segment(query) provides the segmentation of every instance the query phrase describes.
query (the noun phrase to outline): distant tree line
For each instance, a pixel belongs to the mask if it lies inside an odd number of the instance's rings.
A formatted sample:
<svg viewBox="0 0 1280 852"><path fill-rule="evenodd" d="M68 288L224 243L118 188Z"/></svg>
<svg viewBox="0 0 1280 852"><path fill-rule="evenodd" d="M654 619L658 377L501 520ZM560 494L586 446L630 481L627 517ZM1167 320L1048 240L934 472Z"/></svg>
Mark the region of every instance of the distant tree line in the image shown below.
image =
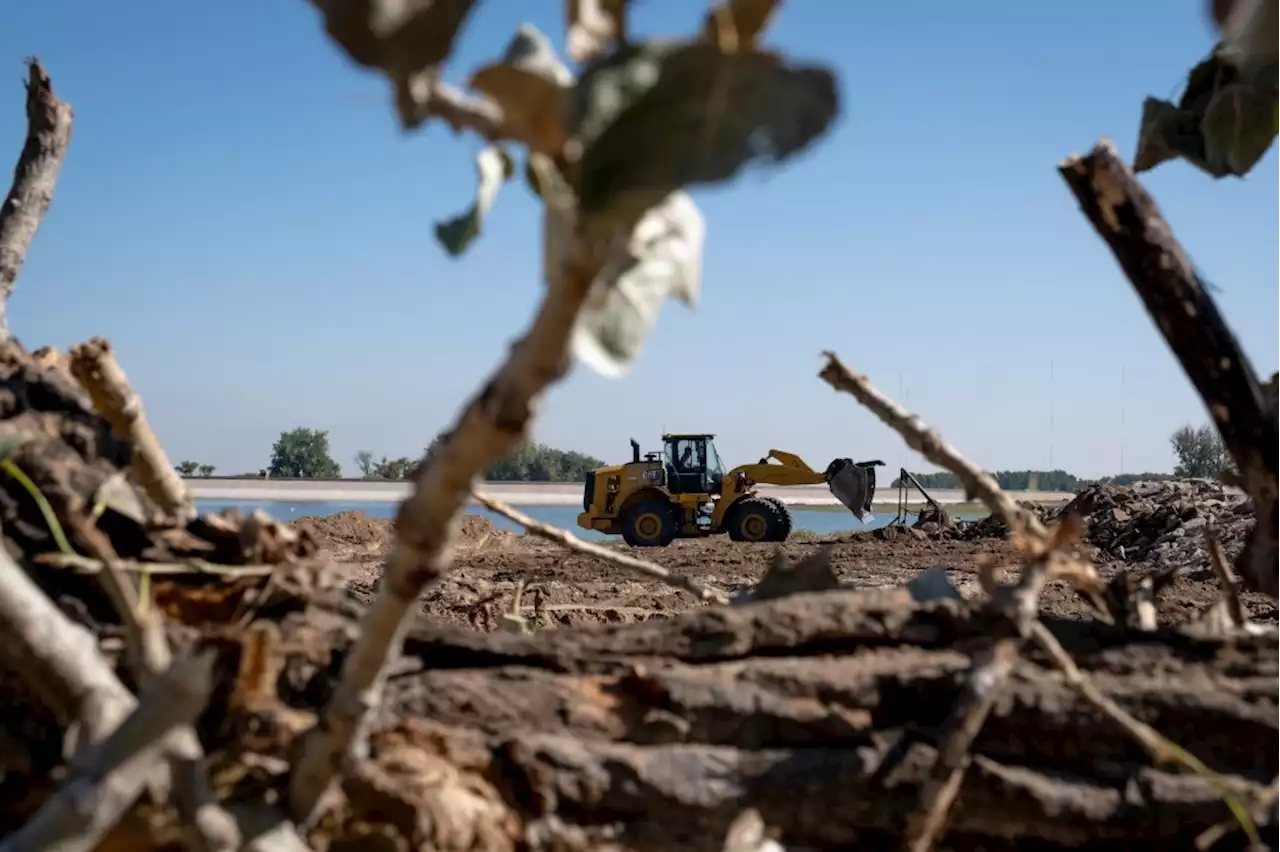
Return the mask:
<svg viewBox="0 0 1280 852"><path fill-rule="evenodd" d="M605 464L602 460L574 451L566 451L535 442L526 442L513 454L491 466L485 473L484 478L489 481L520 482L584 482L588 472ZM408 479L421 463L432 458L441 450L441 439L437 437L425 450L423 456L417 460L404 457L392 459L385 457L375 461L373 454L366 450L358 452L355 457L357 467L365 479Z"/></svg>
<svg viewBox="0 0 1280 852"><path fill-rule="evenodd" d="M602 460L576 451L566 451L531 441L485 471L486 480L510 482L583 482L588 472L605 464ZM1231 469L1230 458L1216 429L1210 424L1196 427L1186 424L1174 432L1169 438L1176 464L1173 473L1128 473L1104 479L1121 486L1141 481L1194 478L1218 478ZM328 431L300 427L282 432L273 446L269 467L257 473L244 473L239 477L339 478L342 467L331 457ZM442 442L437 436L418 459L378 457L366 449L355 453L354 461L363 479L400 480L410 478L419 465L439 453ZM1004 490L1029 490L1033 485L1038 490L1072 492L1092 483L1062 470L1040 471L996 471L993 475ZM956 489L962 487L953 473L944 471L913 474L925 489ZM183 477L208 477L214 474L215 466L185 459L174 467ZM890 487L899 487L899 480L895 477Z"/></svg>
<svg viewBox="0 0 1280 852"><path fill-rule="evenodd" d="M1103 481L1119 485L1129 485L1141 481L1160 481L1198 478L1217 479L1231 469L1230 457L1216 429L1211 424L1194 427L1188 424L1175 431L1169 438L1175 459L1174 473L1127 473L1096 480L1086 480L1062 470L1042 471L997 471L993 475L1003 490L1031 490L1033 477L1035 490L1073 492L1096 481ZM925 489L958 489L962 487L955 475L947 471L912 474ZM890 487L899 487L901 481L895 477Z"/></svg>

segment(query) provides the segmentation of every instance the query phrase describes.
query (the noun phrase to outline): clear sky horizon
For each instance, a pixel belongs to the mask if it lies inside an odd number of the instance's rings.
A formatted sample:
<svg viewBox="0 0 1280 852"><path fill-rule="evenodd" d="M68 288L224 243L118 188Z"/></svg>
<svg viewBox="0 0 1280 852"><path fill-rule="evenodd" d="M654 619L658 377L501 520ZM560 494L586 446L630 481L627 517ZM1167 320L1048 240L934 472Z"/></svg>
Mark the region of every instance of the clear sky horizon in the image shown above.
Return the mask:
<svg viewBox="0 0 1280 852"><path fill-rule="evenodd" d="M1203 4L905 2L893 4L785 3L767 40L795 58L834 65L841 81L842 118L826 139L787 169L753 172L728 187L693 192L708 224L701 305L694 311L668 304L633 373L612 381L578 368L552 393L535 426L534 439L619 462L633 437L652 448L662 430L712 431L728 465L753 460L772 447L798 452L817 467L836 457L878 458L916 470L934 470L849 397L835 394L815 376L828 347L989 469L1061 468L1083 476L1172 469L1168 435L1184 422L1208 422L1202 405L1122 274L1055 171L1056 163L1108 136L1131 157L1145 95L1176 99L1185 74L1214 44ZM52 207L29 254L9 310L10 327L27 348L109 337L173 460L195 459L229 475L265 467L279 432L301 425L329 430L334 456L352 476L355 451L415 456L454 416L528 322L540 293L537 205L523 184L509 184L470 254L454 261L434 242L433 224L470 204L477 140L435 124L412 134L399 132L382 78L353 66L324 33L317 13L303 0L107 4L51 0L0 8L0 164L7 176L24 140L22 58L38 55L77 117ZM1274 147L1248 180L1215 180L1178 161L1143 176L1177 235L1217 288L1217 301L1263 377L1278 369L1277 159ZM487 1L467 25L447 76L460 83L477 64L498 57L518 23L530 21L562 45L561 4ZM705 4L650 0L632 5L637 33L687 35L705 12Z"/></svg>

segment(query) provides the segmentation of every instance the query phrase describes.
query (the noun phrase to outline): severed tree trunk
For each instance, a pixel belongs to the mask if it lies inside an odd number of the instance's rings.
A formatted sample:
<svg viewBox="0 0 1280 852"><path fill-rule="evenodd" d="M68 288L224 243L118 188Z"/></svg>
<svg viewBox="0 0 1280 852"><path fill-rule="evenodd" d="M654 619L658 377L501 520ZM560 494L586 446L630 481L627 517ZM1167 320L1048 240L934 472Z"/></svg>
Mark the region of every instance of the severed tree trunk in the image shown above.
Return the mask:
<svg viewBox="0 0 1280 852"><path fill-rule="evenodd" d="M616 849L719 850L731 821L746 807L756 808L789 848L896 848L937 756L934 737L963 689L973 651L1003 628L991 615L954 601L915 606L897 593L835 591L798 595L743 607L692 611L668 620L605 628L555 630L532 636L422 627L408 637L400 671L391 677L369 760L344 784L354 813L389 815L411 845L514 849L530 836L617 843ZM1110 840L1135 848L1189 848L1196 835L1232 817L1211 780L1155 767L1126 733L1079 698L1056 669L1033 653L1020 661L978 736L944 848L1062 848ZM1204 761L1250 804L1277 773L1277 648L1274 636L1216 640L1170 630L1154 634L1065 620L1048 626L1108 697ZM327 698L337 659L327 673L286 670L288 702L316 706ZM286 621L286 632L314 632L316 621ZM1258 812L1265 836L1276 837L1269 813Z"/></svg>
<svg viewBox="0 0 1280 852"><path fill-rule="evenodd" d="M7 307L29 247L51 202L62 160L70 141L74 110L55 96L50 78L36 58L28 59L26 110L28 129L25 143L15 167L13 183L0 211L0 341L11 336L7 319Z"/></svg>

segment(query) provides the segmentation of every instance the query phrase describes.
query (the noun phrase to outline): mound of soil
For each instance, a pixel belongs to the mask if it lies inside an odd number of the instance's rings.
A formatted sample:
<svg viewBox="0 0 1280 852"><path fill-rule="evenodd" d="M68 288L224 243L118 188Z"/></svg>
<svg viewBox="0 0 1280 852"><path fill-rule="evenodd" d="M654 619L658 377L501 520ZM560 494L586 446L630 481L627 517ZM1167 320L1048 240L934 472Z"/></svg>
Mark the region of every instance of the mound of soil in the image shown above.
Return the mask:
<svg viewBox="0 0 1280 852"><path fill-rule="evenodd" d="M384 545L389 543L392 535L392 521L371 518L361 511L353 510L326 516L304 516L292 522L294 528L306 530L321 547L332 552L371 545Z"/></svg>
<svg viewBox="0 0 1280 852"><path fill-rule="evenodd" d="M490 541L512 538L513 534L508 531L499 529L493 522L483 516L467 514L463 517L458 540L459 545L477 545Z"/></svg>
<svg viewBox="0 0 1280 852"><path fill-rule="evenodd" d="M307 516L296 519L291 525L294 529L305 530L316 543L337 560L366 561L370 558L381 558L392 542L395 523L389 519L372 518L357 509L326 516ZM462 549L480 546L514 537L512 533L500 529L489 520L481 516L467 514L463 518L457 544Z"/></svg>

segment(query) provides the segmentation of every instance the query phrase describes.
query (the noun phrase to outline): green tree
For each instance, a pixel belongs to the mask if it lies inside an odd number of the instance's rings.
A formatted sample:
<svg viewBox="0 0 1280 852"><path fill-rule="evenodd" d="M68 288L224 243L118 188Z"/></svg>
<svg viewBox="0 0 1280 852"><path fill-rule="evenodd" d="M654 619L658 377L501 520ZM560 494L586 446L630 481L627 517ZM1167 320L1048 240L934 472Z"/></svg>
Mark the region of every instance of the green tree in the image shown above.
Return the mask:
<svg viewBox="0 0 1280 852"><path fill-rule="evenodd" d="M1218 478L1229 467L1229 455L1216 429L1210 425L1194 427L1187 423L1170 435L1170 441L1176 460L1174 476L1178 478Z"/></svg>
<svg viewBox="0 0 1280 852"><path fill-rule="evenodd" d="M372 452L367 450L360 450L354 455L354 460L363 477L368 478L374 475L376 463Z"/></svg>
<svg viewBox="0 0 1280 852"><path fill-rule="evenodd" d="M381 460L372 464L368 478L388 480L401 480L410 478L419 463L406 457L388 459L385 455Z"/></svg>
<svg viewBox="0 0 1280 852"><path fill-rule="evenodd" d="M602 460L574 451L565 451L535 442L526 442L510 455L494 464L485 472L484 477L488 481L511 482L584 482L588 472L605 464ZM442 441L437 437L425 450L423 460L431 460L439 450Z"/></svg>
<svg viewBox="0 0 1280 852"><path fill-rule="evenodd" d="M340 466L330 455L328 431L299 427L282 433L273 447L269 471L270 477L299 478L337 478L340 474Z"/></svg>
<svg viewBox="0 0 1280 852"><path fill-rule="evenodd" d="M197 475L201 477L208 477L212 476L215 470L215 466L207 464L198 465Z"/></svg>
<svg viewBox="0 0 1280 852"><path fill-rule="evenodd" d="M215 466L201 463L190 460L185 460L174 466L180 476L189 478L198 477L209 477L215 472Z"/></svg>

